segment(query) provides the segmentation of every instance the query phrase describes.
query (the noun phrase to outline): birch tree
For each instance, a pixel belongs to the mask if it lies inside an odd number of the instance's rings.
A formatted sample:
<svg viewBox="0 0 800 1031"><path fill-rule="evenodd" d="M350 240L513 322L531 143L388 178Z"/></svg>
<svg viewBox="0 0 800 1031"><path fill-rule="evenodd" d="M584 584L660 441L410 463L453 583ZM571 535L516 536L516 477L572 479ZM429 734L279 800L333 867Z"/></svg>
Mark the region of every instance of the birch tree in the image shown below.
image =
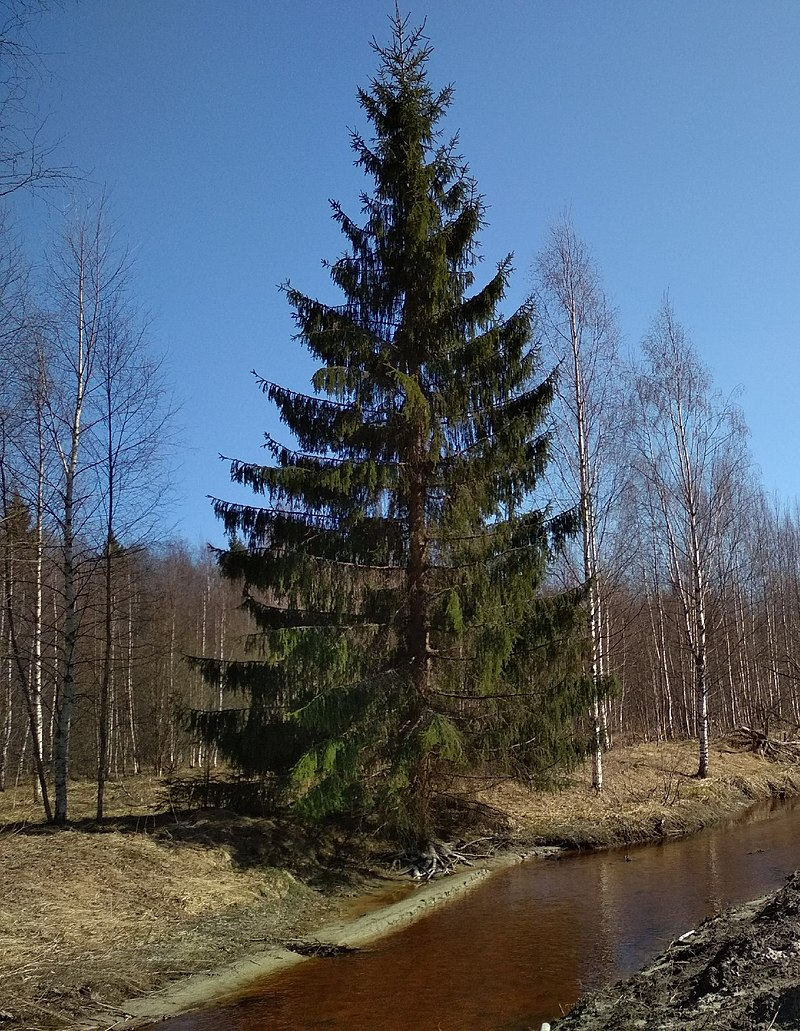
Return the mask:
<svg viewBox="0 0 800 1031"><path fill-rule="evenodd" d="M5 378L0 391L0 500L6 532L5 567L5 616L9 679L13 671L24 704L36 770L35 793L40 789L46 813L49 813L44 767L43 672L42 641L43 632L44 534L48 451L44 423L46 399L49 383L40 316L33 303L29 268L6 216L0 216L2 251L0 258L0 347L3 353ZM11 526L20 527L20 512L25 511L24 562L13 556L23 542L12 540ZM33 607L17 607L13 600L25 593L33 596Z"/></svg>
<svg viewBox="0 0 800 1031"><path fill-rule="evenodd" d="M56 824L63 825L67 818L67 781L71 724L76 692L77 647L82 615L82 594L90 571L92 522L96 514L96 462L87 443L99 420L96 374L102 329L126 271L125 257L119 254L107 222L105 203L101 201L95 210L88 209L76 215L53 254L50 264L52 317L50 323L51 347L55 366L56 386L49 401L48 422L52 443L58 459L58 510L54 513L59 533L62 586L62 645L53 748Z"/></svg>
<svg viewBox="0 0 800 1031"><path fill-rule="evenodd" d="M725 566L723 551L729 546L739 514L737 484L745 480L748 466L745 425L739 407L713 392L710 377L666 299L643 343L643 363L633 380L634 427L633 462L649 504L641 506L643 515L651 521L650 531L662 539L666 563L662 573L676 600L680 632L692 664L695 728L699 743L699 778L709 776L709 699L711 680L708 639L713 602L714 572Z"/></svg>
<svg viewBox="0 0 800 1031"><path fill-rule="evenodd" d="M41 56L32 40L31 27L35 21L48 7L47 0L0 0L0 198L24 189L62 185L74 177L74 169L58 166L53 161L58 139L47 139L46 121L40 113L36 99L37 86L41 82L44 72Z"/></svg>
<svg viewBox="0 0 800 1031"><path fill-rule="evenodd" d="M153 354L147 338L147 328L130 297L127 277L120 278L105 309L98 345L97 368L97 425L93 440L103 545L102 663L99 690L97 806L98 822L104 815L104 788L108 772L115 652L117 610L124 606L124 575L117 584L116 567L123 569L126 551L140 547L153 536L168 483L166 450L171 439L172 406L164 381L160 362Z"/></svg>
<svg viewBox="0 0 800 1031"><path fill-rule="evenodd" d="M604 629L607 625L604 589L603 533L611 519L617 493L615 467L609 456L620 446L617 389L619 374L617 317L602 288L598 270L570 222L566 218L551 228L548 242L536 261L537 303L547 363L558 367L551 464L547 479L563 496L563 502L580 510L580 553L572 575L587 585L587 638L589 642L588 672L595 687L592 714L594 728L593 785L599 792L603 785L602 753L607 737L607 722L601 698L608 694L603 682L608 673L608 657Z"/></svg>

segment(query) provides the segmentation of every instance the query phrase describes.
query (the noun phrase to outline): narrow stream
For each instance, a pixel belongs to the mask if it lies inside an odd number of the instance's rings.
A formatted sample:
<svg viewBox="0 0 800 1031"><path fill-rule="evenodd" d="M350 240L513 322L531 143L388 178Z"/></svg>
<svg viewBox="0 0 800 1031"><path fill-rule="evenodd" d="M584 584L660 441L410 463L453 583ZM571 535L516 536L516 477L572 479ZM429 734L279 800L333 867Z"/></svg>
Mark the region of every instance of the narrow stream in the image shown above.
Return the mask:
<svg viewBox="0 0 800 1031"><path fill-rule="evenodd" d="M767 806L755 810L742 822L721 826L686 839L624 851L570 855L550 860L536 860L498 872L480 887L360 953L308 961L280 975L256 983L232 1005L171 1020L157 1026L176 1031L527 1031L566 1012L586 990L631 974L678 935L714 913L777 888L800 863L800 802L771 811Z"/></svg>

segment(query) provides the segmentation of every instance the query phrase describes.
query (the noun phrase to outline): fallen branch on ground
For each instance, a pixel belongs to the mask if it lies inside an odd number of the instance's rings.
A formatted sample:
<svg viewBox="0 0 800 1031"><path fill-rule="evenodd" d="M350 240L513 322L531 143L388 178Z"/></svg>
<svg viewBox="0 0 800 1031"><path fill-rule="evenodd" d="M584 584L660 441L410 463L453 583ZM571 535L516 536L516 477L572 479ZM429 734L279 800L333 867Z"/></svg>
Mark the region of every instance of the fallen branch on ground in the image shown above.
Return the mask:
<svg viewBox="0 0 800 1031"><path fill-rule="evenodd" d="M800 740L782 740L769 738L762 732L746 726L740 726L733 731L732 738L736 743L746 744L750 750L775 762L795 762L800 760Z"/></svg>
<svg viewBox="0 0 800 1031"><path fill-rule="evenodd" d="M290 940L285 943L285 948L300 955L312 957L328 957L361 951L356 947L352 946L321 942L317 940Z"/></svg>

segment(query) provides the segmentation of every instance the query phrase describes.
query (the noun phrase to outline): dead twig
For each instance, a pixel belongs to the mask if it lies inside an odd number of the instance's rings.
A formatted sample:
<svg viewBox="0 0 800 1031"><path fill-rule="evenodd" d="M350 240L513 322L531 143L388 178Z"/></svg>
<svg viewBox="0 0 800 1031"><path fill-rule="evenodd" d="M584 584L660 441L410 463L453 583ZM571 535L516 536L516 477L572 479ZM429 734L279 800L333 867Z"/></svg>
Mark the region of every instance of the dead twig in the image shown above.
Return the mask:
<svg viewBox="0 0 800 1031"><path fill-rule="evenodd" d="M291 940L284 943L285 948L297 954L310 957L331 957L360 951L357 947L332 943L321 942L315 939L308 940Z"/></svg>

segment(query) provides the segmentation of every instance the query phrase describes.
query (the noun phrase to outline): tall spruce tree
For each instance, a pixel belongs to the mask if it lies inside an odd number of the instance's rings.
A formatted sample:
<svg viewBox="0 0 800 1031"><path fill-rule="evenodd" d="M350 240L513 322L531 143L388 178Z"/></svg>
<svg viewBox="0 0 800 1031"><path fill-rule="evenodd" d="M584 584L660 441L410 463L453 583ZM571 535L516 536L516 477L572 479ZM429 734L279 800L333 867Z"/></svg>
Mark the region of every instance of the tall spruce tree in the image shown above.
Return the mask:
<svg viewBox="0 0 800 1031"><path fill-rule="evenodd" d="M205 664L205 675L240 697L229 710L195 715L196 727L243 770L285 772L287 793L308 814L378 810L400 831L424 840L435 831L436 798L460 771L490 768L535 776L584 753L572 721L587 705L588 684L574 673L580 640L582 594L560 595L542 590L548 557L575 520L534 508L531 499L546 460L547 441L540 428L554 389L550 378L532 386L538 360L531 344L531 304L504 320L497 313L512 270L508 256L485 287L471 292L484 204L453 140L443 141L439 125L451 101L451 87L435 92L425 70L431 50L424 36L397 13L388 47L372 44L381 61L376 79L357 95L375 133L370 141L352 134L357 163L373 182L357 223L332 201L333 216L350 246L329 270L345 301L334 307L285 286L302 342L320 363L310 396L262 379L259 383L295 439L293 447L266 437L273 465L232 462L232 479L266 497L265 507L214 502L232 543L218 558L226 576L240 580L256 627L247 661Z"/></svg>

